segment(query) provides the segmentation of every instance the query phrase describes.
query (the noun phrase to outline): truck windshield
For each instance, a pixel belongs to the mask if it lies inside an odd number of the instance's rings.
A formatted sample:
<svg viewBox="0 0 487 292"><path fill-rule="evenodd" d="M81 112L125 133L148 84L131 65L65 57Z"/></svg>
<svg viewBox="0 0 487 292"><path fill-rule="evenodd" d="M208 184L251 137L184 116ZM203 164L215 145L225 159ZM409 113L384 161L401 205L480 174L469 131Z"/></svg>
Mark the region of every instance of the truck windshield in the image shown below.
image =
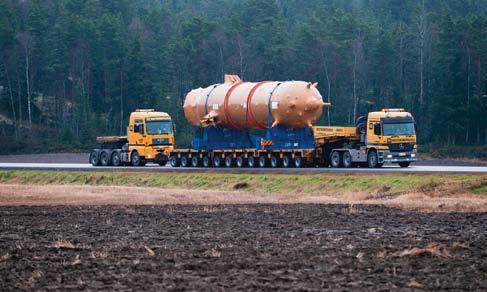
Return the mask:
<svg viewBox="0 0 487 292"><path fill-rule="evenodd" d="M395 123L397 124L391 123L384 123L383 126L383 135L388 136L410 135L415 135L415 132L414 123Z"/></svg>
<svg viewBox="0 0 487 292"><path fill-rule="evenodd" d="M160 120L158 121L147 121L147 133L155 135L156 134L170 134L172 131L172 125L170 120Z"/></svg>

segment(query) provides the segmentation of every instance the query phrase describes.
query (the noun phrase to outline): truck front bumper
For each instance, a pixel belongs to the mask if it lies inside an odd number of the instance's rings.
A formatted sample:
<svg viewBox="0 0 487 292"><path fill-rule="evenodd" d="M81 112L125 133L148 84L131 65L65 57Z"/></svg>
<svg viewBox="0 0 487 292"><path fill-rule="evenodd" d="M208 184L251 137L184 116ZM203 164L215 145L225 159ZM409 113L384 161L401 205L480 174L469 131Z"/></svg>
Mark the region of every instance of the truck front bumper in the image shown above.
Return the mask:
<svg viewBox="0 0 487 292"><path fill-rule="evenodd" d="M417 151L415 150L412 151L396 152L386 150L384 151L378 151L378 159L379 163L393 163L408 162L412 162L417 161Z"/></svg>

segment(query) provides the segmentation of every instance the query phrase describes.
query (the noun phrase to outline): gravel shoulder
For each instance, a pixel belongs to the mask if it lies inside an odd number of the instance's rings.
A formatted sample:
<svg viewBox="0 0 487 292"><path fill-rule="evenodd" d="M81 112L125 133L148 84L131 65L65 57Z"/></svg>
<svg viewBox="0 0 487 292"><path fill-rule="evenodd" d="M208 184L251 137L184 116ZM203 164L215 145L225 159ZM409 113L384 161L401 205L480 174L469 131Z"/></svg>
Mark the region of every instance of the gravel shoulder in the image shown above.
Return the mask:
<svg viewBox="0 0 487 292"><path fill-rule="evenodd" d="M376 205L428 212L487 212L487 197L461 193L451 194L443 194L414 192L401 194L383 195L369 195L362 193L349 193L338 196L309 193L274 193L241 191L176 189L150 187L118 186L68 185L36 185L0 184L0 206L46 206L117 205L214 205L237 204L295 204L299 203L326 204L347 204L351 206L360 204L367 205Z"/></svg>

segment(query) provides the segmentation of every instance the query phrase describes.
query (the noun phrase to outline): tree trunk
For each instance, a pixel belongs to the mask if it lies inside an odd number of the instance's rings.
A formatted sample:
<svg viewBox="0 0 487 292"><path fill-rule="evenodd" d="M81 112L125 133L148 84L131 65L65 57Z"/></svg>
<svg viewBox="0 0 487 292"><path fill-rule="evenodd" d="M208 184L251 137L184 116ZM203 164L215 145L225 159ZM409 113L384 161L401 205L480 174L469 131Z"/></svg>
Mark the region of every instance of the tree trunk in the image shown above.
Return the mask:
<svg viewBox="0 0 487 292"><path fill-rule="evenodd" d="M20 75L18 69L19 68L16 68L17 86L18 107L19 119L19 126L18 124L19 130L19 134L21 134L21 130L22 118L22 99L21 88Z"/></svg>
<svg viewBox="0 0 487 292"><path fill-rule="evenodd" d="M15 108L13 95L11 83L9 73L7 67L5 63L5 70L6 74L7 82L9 89L10 100L12 112L14 128L15 141L16 140L17 142L18 138L18 129L16 117L16 113Z"/></svg>
<svg viewBox="0 0 487 292"><path fill-rule="evenodd" d="M331 83L329 77L328 71L328 67L326 61L325 53L324 52L324 47L321 52L322 52L323 66L324 66L325 76L327 80L327 102L330 103L331 103L331 97L330 99L331 91ZM327 123L329 127L330 125L330 108L328 105L327 110Z"/></svg>
<svg viewBox="0 0 487 292"><path fill-rule="evenodd" d="M32 117L31 102L30 83L29 64L29 56L27 52L26 51L25 58L25 66L26 84L27 93L28 103L28 112L29 124L32 125Z"/></svg>
<svg viewBox="0 0 487 292"><path fill-rule="evenodd" d="M123 96L123 64L121 64L120 71L120 133L122 136L123 132L123 126L124 128L123 121L123 113L124 109Z"/></svg>

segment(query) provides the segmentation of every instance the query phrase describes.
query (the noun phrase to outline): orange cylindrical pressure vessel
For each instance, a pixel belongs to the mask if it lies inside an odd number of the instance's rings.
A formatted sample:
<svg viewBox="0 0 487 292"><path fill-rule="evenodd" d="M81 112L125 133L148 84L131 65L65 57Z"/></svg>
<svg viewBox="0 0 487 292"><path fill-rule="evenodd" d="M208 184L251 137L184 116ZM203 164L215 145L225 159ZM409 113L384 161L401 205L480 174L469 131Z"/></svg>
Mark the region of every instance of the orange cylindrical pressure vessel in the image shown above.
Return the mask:
<svg viewBox="0 0 487 292"><path fill-rule="evenodd" d="M187 94L183 107L186 119L193 125L198 126L214 123L227 127L242 130L263 129L280 125L290 128L299 128L310 127L321 115L324 104L321 95L314 84L302 81L288 81L280 82L276 81L242 82L238 76L232 75L225 75L225 83L217 84L204 88L194 89Z"/></svg>

